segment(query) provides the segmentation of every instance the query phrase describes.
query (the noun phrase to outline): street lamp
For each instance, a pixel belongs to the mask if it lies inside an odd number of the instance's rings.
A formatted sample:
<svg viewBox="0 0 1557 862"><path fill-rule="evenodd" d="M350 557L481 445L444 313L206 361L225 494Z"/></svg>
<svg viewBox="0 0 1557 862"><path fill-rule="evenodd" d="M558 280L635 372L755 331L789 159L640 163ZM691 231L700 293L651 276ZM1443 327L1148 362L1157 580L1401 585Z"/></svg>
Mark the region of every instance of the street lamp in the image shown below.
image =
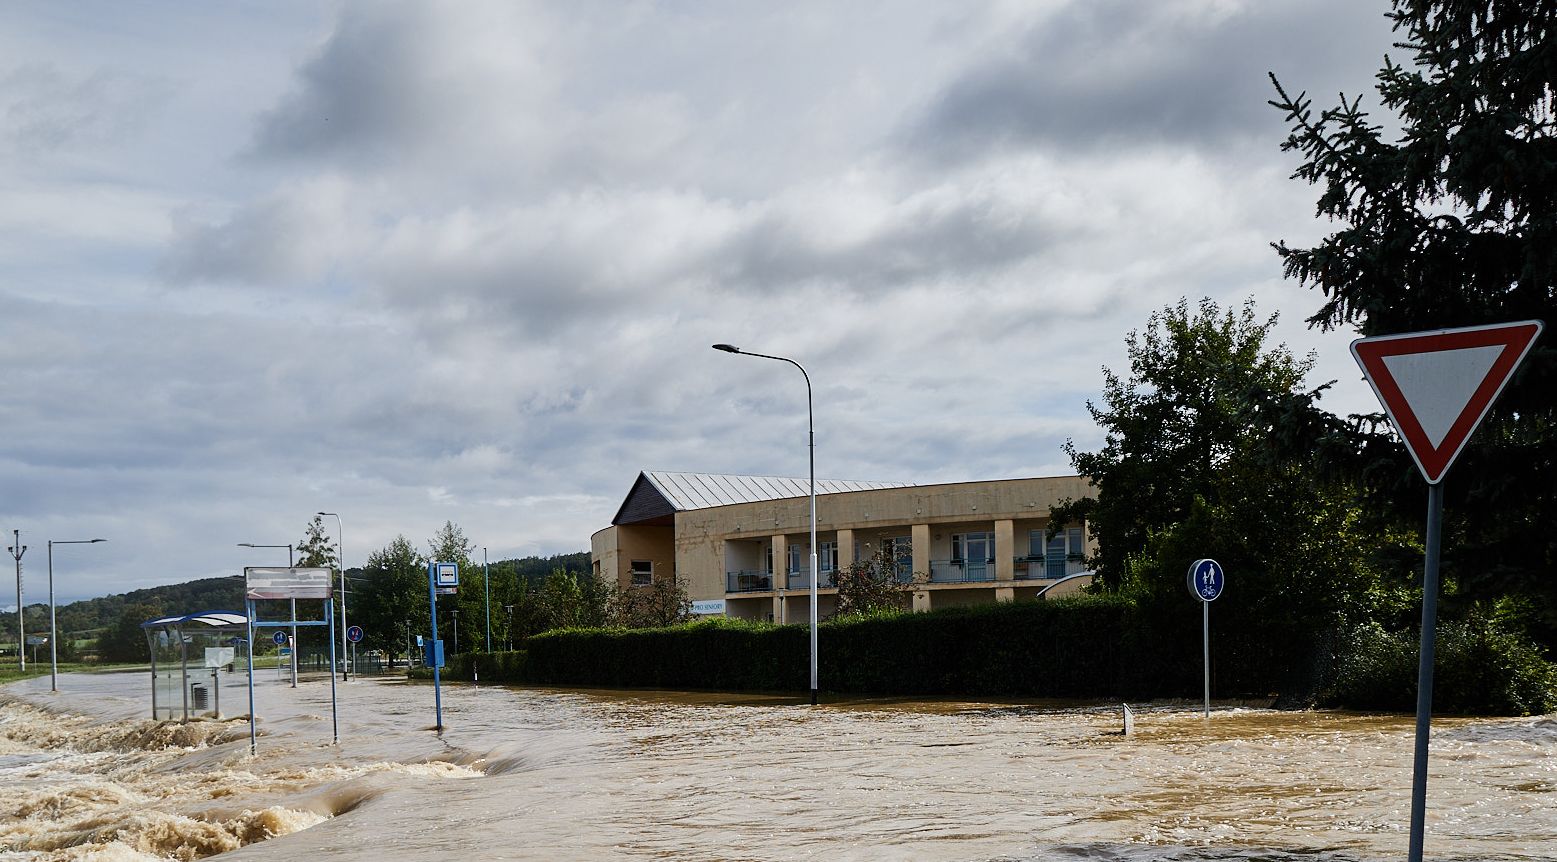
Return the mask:
<svg viewBox="0 0 1557 862"><path fill-rule="evenodd" d="M452 608L453 622L453 655L459 655L458 637L459 633L459 626L458 622L459 610L457 606Z"/></svg>
<svg viewBox="0 0 1557 862"><path fill-rule="evenodd" d="M805 380L807 391L808 429L810 473L810 488L809 492L810 514L810 668L811 705L816 705L818 701L818 590L817 523L814 456L815 452L814 427L814 414L812 400L812 388L809 375L801 364L790 358L741 350L733 345L720 343L712 345L714 349L734 354L739 354L789 363L800 370Z"/></svg>
<svg viewBox="0 0 1557 862"><path fill-rule="evenodd" d="M508 619L507 640L507 648L509 652L513 652L513 615L515 606L511 604L503 606L507 614Z"/></svg>
<svg viewBox="0 0 1557 862"><path fill-rule="evenodd" d="M24 612L22 582L22 574L20 562L27 548L19 543L19 530L13 529L13 546L8 547L7 551L12 555L15 561L17 596L17 647L20 669L24 674L26 669L24 622Z"/></svg>
<svg viewBox="0 0 1557 862"><path fill-rule="evenodd" d="M484 578L485 596L486 653L491 653L491 625L490 612L491 608L490 601L490 566L487 558L488 554L487 548L483 547Z"/></svg>
<svg viewBox="0 0 1557 862"><path fill-rule="evenodd" d="M47 544L49 609L50 619L50 633L49 637L51 664L51 692L57 692L57 639L55 608L52 568L52 545L57 544L82 544L101 543L107 541L101 537L88 540L50 540Z"/></svg>
<svg viewBox="0 0 1557 862"><path fill-rule="evenodd" d="M343 667L343 681L350 681L350 669L355 661L348 661L347 620L346 602L347 598L347 582L344 571L344 560L343 529L339 514L330 512L318 512L317 515L334 517L337 521L338 533L338 567L341 597L340 608L341 632L341 644ZM351 658L356 659L353 651Z"/></svg>
<svg viewBox="0 0 1557 862"><path fill-rule="evenodd" d="M296 609L296 598L291 600L291 619L294 624L291 628L291 650L292 654L291 671L291 687L297 687L298 661L298 643L296 622L297 618ZM290 544L270 544L238 543L238 547L255 548L287 548L289 557L288 566L291 569L294 565L293 558L294 546Z"/></svg>

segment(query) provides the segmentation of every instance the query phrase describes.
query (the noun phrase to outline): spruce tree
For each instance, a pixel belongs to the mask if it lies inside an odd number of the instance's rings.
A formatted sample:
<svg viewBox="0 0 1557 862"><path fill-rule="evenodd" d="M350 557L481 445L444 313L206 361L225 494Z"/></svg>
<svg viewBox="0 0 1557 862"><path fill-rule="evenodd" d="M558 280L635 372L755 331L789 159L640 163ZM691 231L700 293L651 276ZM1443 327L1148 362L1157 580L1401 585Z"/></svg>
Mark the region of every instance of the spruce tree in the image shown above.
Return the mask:
<svg viewBox="0 0 1557 862"><path fill-rule="evenodd" d="M1376 92L1398 133L1373 120L1356 96L1316 115L1307 94L1292 95L1273 77L1279 98L1270 103L1285 112L1292 131L1282 148L1302 155L1295 177L1320 187L1316 213L1337 226L1313 248L1275 244L1288 276L1320 291L1325 299L1309 323L1327 329L1353 327L1368 336L1537 318L1557 327L1553 290L1557 269L1557 101L1557 3L1547 0L1394 0L1390 13L1410 66L1386 58L1377 76ZM1503 599L1501 606L1531 608L1526 621L1550 645L1557 645L1557 529L1557 364L1550 331L1536 346L1446 480L1445 574L1456 579L1460 601ZM1420 522L1423 488L1407 455L1375 418L1357 436L1360 472L1376 501Z"/></svg>

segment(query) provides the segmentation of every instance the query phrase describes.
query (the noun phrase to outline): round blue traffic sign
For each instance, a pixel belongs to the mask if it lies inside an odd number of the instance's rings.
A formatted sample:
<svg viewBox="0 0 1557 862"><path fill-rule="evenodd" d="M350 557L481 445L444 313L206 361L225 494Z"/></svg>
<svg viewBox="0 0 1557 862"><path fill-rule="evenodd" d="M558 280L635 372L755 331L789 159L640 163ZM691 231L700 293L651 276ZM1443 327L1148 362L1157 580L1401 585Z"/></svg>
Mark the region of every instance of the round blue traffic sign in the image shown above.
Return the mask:
<svg viewBox="0 0 1557 862"><path fill-rule="evenodd" d="M1194 562L1190 568L1186 580L1187 586L1192 595L1203 602L1213 601L1221 595L1225 586L1225 575L1223 569L1216 561L1209 559L1202 559Z"/></svg>
<svg viewBox="0 0 1557 862"><path fill-rule="evenodd" d="M287 642L288 636L286 632L278 629L273 635L273 642L277 645L285 645Z"/></svg>
<svg viewBox="0 0 1557 862"><path fill-rule="evenodd" d="M356 625L350 625L346 631L346 637L349 642L353 643L357 643L361 641L364 633L361 627Z"/></svg>

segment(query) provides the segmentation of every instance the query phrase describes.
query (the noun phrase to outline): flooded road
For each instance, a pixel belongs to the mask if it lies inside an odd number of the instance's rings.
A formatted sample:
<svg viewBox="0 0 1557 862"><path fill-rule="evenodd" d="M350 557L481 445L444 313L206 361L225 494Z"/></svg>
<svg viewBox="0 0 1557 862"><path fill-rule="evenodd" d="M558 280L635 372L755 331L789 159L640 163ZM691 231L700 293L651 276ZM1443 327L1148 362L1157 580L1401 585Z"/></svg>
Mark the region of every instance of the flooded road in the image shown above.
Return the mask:
<svg viewBox="0 0 1557 862"><path fill-rule="evenodd" d="M1142 709L1133 736L1121 736L1119 710L933 702L852 701L812 707L785 698L444 686L445 733L433 734L432 686L371 679L340 686L341 745L330 745L329 683L315 677L294 690L277 678L260 680L257 713L263 717L258 756L249 757L246 722L197 722L183 728L149 722L149 682L145 674L64 675L59 695L50 695L46 677L0 689L0 857L30 860L196 858L343 860L425 859L964 860L1384 860L1405 856L1413 725L1408 717L1222 710L1208 722L1189 709ZM1441 720L1435 724L1426 845L1430 859L1557 859L1557 719ZM246 703L239 675L221 693L224 708Z"/></svg>

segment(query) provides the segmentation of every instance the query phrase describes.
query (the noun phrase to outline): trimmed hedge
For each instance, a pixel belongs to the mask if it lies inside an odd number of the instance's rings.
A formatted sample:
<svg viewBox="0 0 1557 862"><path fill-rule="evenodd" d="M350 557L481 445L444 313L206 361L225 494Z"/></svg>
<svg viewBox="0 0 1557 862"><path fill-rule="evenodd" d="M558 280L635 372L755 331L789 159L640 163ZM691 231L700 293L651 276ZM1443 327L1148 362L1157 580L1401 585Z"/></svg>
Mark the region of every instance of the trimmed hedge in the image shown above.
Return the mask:
<svg viewBox="0 0 1557 862"><path fill-rule="evenodd" d="M952 608L925 613L895 612L824 622L819 626L819 684L830 693L1109 699L1200 698L1202 691L1200 614L1152 612L1115 595ZM473 666L487 682L611 688L707 689L729 691L805 691L809 686L809 630L805 625L777 625L716 617L667 629L560 629L528 638L524 652L455 655L442 675L446 681L471 681ZM1324 705L1409 712L1414 708L1416 633L1390 633L1374 625L1343 634L1218 621L1212 614L1213 695L1217 697L1281 695L1285 706L1306 706L1318 699ZM1440 624L1435 701L1440 712L1471 714L1534 714L1557 710L1557 670L1527 641L1484 619ZM430 670L415 669L411 678L431 679Z"/></svg>

